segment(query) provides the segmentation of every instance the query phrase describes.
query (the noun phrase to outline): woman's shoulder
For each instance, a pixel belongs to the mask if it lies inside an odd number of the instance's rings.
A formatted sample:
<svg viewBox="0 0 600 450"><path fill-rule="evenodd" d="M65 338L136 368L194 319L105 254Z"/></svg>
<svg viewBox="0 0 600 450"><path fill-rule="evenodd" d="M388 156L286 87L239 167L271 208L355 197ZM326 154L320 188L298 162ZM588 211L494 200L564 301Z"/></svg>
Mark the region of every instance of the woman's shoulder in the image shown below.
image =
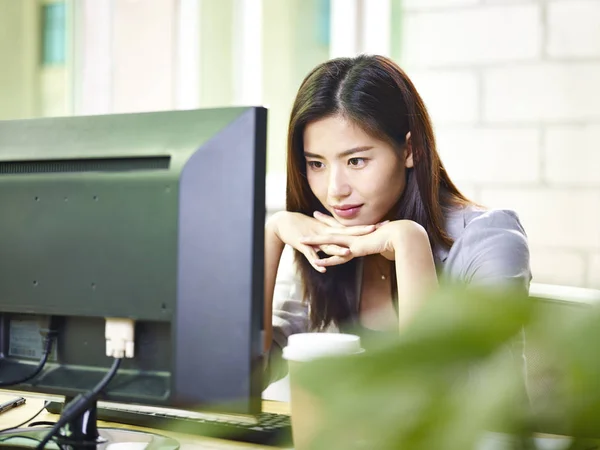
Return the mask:
<svg viewBox="0 0 600 450"><path fill-rule="evenodd" d="M490 209L474 205L454 209L447 217L447 231L455 242L450 249L442 249L438 255L447 273L459 274L463 277L469 279L476 275L480 278L484 276L488 278L521 278L527 285L531 277L529 265L529 250L526 232L516 211L508 209Z"/></svg>
<svg viewBox="0 0 600 450"><path fill-rule="evenodd" d="M474 235L478 235L486 230L491 233L508 232L513 233L515 232L526 236L525 230L516 211L509 209L492 209L477 205L470 204L465 206L453 208L446 216L446 229L451 238L455 241L462 239L468 239Z"/></svg>
<svg viewBox="0 0 600 450"><path fill-rule="evenodd" d="M476 206L471 206L465 209L464 214L465 230L470 229L485 229L485 228L510 230L525 234L524 228L516 211L508 209L487 209Z"/></svg>

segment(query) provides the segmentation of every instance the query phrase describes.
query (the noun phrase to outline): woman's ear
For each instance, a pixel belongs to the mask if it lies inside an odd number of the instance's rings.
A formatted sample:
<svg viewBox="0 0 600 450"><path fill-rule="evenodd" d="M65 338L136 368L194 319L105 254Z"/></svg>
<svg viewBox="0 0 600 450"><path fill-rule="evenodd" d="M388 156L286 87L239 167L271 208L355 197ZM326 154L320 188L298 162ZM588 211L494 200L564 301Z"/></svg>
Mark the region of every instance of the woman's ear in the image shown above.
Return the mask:
<svg viewBox="0 0 600 450"><path fill-rule="evenodd" d="M404 156L405 160L404 162L405 168L411 168L414 166L413 157L413 153L411 137L411 133L410 131L406 134L405 145L405 149Z"/></svg>

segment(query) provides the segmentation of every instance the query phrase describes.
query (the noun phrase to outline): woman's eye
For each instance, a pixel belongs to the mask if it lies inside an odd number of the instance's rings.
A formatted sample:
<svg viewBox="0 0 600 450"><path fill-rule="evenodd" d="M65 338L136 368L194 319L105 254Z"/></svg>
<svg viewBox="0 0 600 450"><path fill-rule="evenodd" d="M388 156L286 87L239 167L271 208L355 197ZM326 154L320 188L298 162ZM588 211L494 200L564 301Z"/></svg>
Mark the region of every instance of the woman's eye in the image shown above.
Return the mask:
<svg viewBox="0 0 600 450"><path fill-rule="evenodd" d="M363 166L364 165L366 161L365 158L359 158L355 157L348 160L348 164L352 166L359 167Z"/></svg>
<svg viewBox="0 0 600 450"><path fill-rule="evenodd" d="M319 161L308 161L307 163L309 167L310 167L313 169L320 169L323 167L323 163Z"/></svg>

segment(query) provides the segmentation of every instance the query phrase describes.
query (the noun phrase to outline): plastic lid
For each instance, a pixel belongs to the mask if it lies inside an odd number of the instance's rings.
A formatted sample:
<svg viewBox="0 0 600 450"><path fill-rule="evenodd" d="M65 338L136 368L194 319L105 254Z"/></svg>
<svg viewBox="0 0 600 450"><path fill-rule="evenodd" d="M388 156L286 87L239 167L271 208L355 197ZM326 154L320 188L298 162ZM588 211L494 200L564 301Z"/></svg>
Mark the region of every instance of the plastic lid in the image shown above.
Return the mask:
<svg viewBox="0 0 600 450"><path fill-rule="evenodd" d="M355 335L338 333L300 333L289 336L288 340L288 344L283 350L283 355L284 359L294 361L307 361L322 357L348 355L360 353L364 351L361 347L360 337Z"/></svg>

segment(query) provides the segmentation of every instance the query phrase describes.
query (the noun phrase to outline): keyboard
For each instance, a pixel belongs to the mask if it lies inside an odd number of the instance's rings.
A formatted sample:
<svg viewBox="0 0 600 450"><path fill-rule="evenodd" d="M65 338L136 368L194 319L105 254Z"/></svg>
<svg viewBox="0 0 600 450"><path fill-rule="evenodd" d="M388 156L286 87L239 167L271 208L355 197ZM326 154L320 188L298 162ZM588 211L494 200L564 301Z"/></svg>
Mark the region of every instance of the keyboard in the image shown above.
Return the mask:
<svg viewBox="0 0 600 450"><path fill-rule="evenodd" d="M160 408L141 407L137 405L103 404L99 403L97 409L97 420L181 433L280 447L292 447L291 419L288 415L263 412L256 416L237 416L206 413L200 413ZM61 414L63 402L49 402L46 406L47 411L54 414Z"/></svg>

